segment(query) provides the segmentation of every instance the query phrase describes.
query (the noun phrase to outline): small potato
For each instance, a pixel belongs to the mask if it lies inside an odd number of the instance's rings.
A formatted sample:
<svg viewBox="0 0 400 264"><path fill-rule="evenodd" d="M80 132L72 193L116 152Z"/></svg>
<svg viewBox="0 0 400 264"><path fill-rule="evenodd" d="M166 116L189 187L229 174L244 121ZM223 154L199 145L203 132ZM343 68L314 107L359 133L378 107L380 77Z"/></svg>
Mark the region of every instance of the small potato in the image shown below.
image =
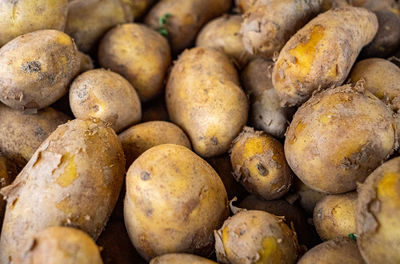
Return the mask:
<svg viewBox="0 0 400 264"><path fill-rule="evenodd" d="M298 196L299 203L300 205L307 213L308 214L312 216L316 204L328 194L322 193L312 189L306 185L300 180L296 177L294 177L294 183L293 187L294 195Z"/></svg>
<svg viewBox="0 0 400 264"><path fill-rule="evenodd" d="M233 145L231 151L231 161L234 171L236 180L242 184L246 189L249 192L268 200L278 199L289 191L292 181L293 175L285 159L283 147L281 143L272 137L260 131L255 131L251 128L245 127L242 133L233 141Z"/></svg>
<svg viewBox="0 0 400 264"><path fill-rule="evenodd" d="M296 262L298 255L298 245L296 235L283 221L281 218L263 211L251 210L247 211L245 210L239 212L225 221L220 230L214 232L216 242L215 247L218 263L243 264L269 263L274 264L288 264Z"/></svg>
<svg viewBox="0 0 400 264"><path fill-rule="evenodd" d="M311 97L314 91L340 85L345 81L362 47L372 41L378 29L378 22L374 13L363 8L359 8L349 6L345 7L332 9L317 16L296 33L285 45L281 51L274 67L272 75L273 84L280 97L282 106L292 106L301 104Z"/></svg>
<svg viewBox="0 0 400 264"><path fill-rule="evenodd" d="M171 120L183 128L190 138L194 149L198 154L204 157L211 157L223 154L228 150L232 141L240 132L242 128L247 122L248 110L248 102L245 94L240 87L238 77L236 70L229 60L227 56L221 52L208 48L201 48L197 47L183 52L173 67L170 74L166 88L166 99L167 107Z"/></svg>
<svg viewBox="0 0 400 264"><path fill-rule="evenodd" d="M150 10L145 19L145 24L146 24L155 30L158 30L165 35L169 40L173 54L179 54L184 49L192 45L198 33L203 25L214 18L220 16L229 10L232 0L161 0Z"/></svg>
<svg viewBox="0 0 400 264"><path fill-rule="evenodd" d="M133 13L133 14L135 21L137 21L141 19L146 13L151 6L155 3L159 1L157 0L131 0L129 4L131 6Z"/></svg>
<svg viewBox="0 0 400 264"><path fill-rule="evenodd" d="M80 59L79 54L73 41L69 36L62 32L54 30L40 30L20 36L9 42L0 49L0 101L12 108L17 109L40 109L50 105L67 93L70 83L80 69Z"/></svg>
<svg viewBox="0 0 400 264"><path fill-rule="evenodd" d="M114 131L106 126L101 122L75 119L57 128L40 146L25 167L12 184L2 189L0 193L8 199L0 241L0 263L8 263L8 259L14 259L23 250L26 242L39 231L50 226L73 226L87 232L93 239L97 239L104 227L117 201L124 177L125 171L125 161L122 147Z"/></svg>
<svg viewBox="0 0 400 264"><path fill-rule="evenodd" d="M208 259L198 256L190 254L180 253L176 254L166 254L155 258L150 261L150 264L217 264L217 263Z"/></svg>
<svg viewBox="0 0 400 264"><path fill-rule="evenodd" d="M356 216L357 243L362 256L368 264L379 263L391 264L400 263L400 249L399 251L400 240L400 158L398 157L385 163L376 169L358 189L359 196L357 205Z"/></svg>
<svg viewBox="0 0 400 264"><path fill-rule="evenodd" d="M242 42L242 38L239 32L241 26L242 20L241 16L237 15L225 15L211 21L204 26L198 35L196 42L196 46L200 47L209 48L213 48L219 50L223 52L227 55L234 60L235 64L241 67L245 66L249 60L253 56L245 50Z"/></svg>
<svg viewBox="0 0 400 264"><path fill-rule="evenodd" d="M125 156L127 161L126 164L128 168L139 156L147 150L155 146L163 144L172 144L181 145L191 149L191 144L187 136L179 127L172 123L163 121L153 121L139 124L132 127L119 134L119 139L124 150Z"/></svg>
<svg viewBox="0 0 400 264"><path fill-rule="evenodd" d="M310 250L299 260L297 264L345 264L365 264L361 256L357 246L356 242L349 238L339 238L334 240L330 240L318 245Z"/></svg>
<svg viewBox="0 0 400 264"><path fill-rule="evenodd" d="M110 124L113 129L118 132L129 126L139 122L141 119L141 104L137 93L128 81L120 75L116 73L102 69L94 69L86 72L77 77L72 83L69 94L69 100L72 112L76 118L84 119L95 118L99 119Z"/></svg>
<svg viewBox="0 0 400 264"><path fill-rule="evenodd" d="M0 28L0 47L2 46L11 40L23 34L43 29L54 29L63 31L66 22L68 9L68 0L0 0L0 15L1 19Z"/></svg>
<svg viewBox="0 0 400 264"><path fill-rule="evenodd" d="M314 210L313 221L318 234L322 240L329 240L341 237L346 237L350 234L355 234L355 215L357 200L357 192L352 192L341 195L328 195L318 202Z"/></svg>
<svg viewBox="0 0 400 264"><path fill-rule="evenodd" d="M78 52L80 59L80 68L79 73L82 73L86 71L93 70L94 68L93 60L92 60L90 56L82 52Z"/></svg>
<svg viewBox="0 0 400 264"><path fill-rule="evenodd" d="M396 0L353 0L347 0L351 5L359 7L363 7L374 11L383 9L394 5Z"/></svg>
<svg viewBox="0 0 400 264"><path fill-rule="evenodd" d="M98 54L99 63L102 67L107 68L124 76L138 92L140 99L144 102L149 100L162 93L163 87L164 77L171 62L170 49L167 40L153 30L143 25L130 23L117 26L111 30L105 35L100 44Z"/></svg>
<svg viewBox="0 0 400 264"><path fill-rule="evenodd" d="M78 229L67 227L54 226L44 229L33 236L27 243L27 248L21 252L15 263L18 264L35 264L52 263L75 264L103 264L102 260L100 256L100 251L90 236Z"/></svg>
<svg viewBox="0 0 400 264"><path fill-rule="evenodd" d="M142 122L155 121L169 121L169 118L167 109L165 101L165 97L166 96L162 95L152 100L145 103L142 108Z"/></svg>
<svg viewBox="0 0 400 264"><path fill-rule="evenodd" d="M208 256L212 250L214 243L213 230L218 229L228 216L227 194L223 184L216 172L202 159L186 147L172 144L166 144L153 147L141 155L129 168L126 178L126 186L127 190L124 205L124 213L125 223L131 240L139 253L147 260L166 253L191 253Z"/></svg>
<svg viewBox="0 0 400 264"><path fill-rule="evenodd" d="M363 182L368 175L392 154L397 145L397 129L393 111L371 93L358 86L345 85L340 87L329 89L315 95L298 109L288 129L285 141L285 153L287 161L294 173L307 185L311 188L318 191L333 194L344 193L355 189L357 182Z"/></svg>

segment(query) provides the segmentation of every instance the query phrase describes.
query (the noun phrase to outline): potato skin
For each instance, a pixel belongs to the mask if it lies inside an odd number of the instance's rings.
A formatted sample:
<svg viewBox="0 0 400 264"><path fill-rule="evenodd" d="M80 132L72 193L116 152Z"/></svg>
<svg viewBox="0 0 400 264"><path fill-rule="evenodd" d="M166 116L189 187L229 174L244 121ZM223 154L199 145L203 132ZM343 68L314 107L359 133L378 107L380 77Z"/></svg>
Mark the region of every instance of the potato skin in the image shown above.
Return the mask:
<svg viewBox="0 0 400 264"><path fill-rule="evenodd" d="M248 104L246 95L239 86L239 82L237 72L224 53L215 50L197 47L190 50L186 50L179 58L172 68L166 87L166 102L169 115L172 121L184 129L190 138L194 149L198 154L204 157L210 157L219 155L225 153L228 149L233 139L238 135L242 128L246 124L248 113Z"/></svg>
<svg viewBox="0 0 400 264"><path fill-rule="evenodd" d="M298 256L298 247L296 235L283 221L282 219L278 217L263 211L251 210L247 211L245 210L239 212L225 221L220 230L214 232L216 242L215 246L217 257L219 263L245 264L250 263L269 263L276 264L281 263L286 264L295 263Z"/></svg>
<svg viewBox="0 0 400 264"><path fill-rule="evenodd" d="M99 63L102 67L107 68L124 76L138 92L140 99L144 102L149 100L162 93L164 77L171 62L171 58L170 49L167 41L155 31L143 25L131 23L116 26L105 35L100 44L98 54Z"/></svg>
<svg viewBox="0 0 400 264"><path fill-rule="evenodd" d="M172 144L166 144L153 147L141 155L129 168L126 179L126 186L127 190L124 205L124 216L127 229L132 242L141 256L147 260L166 253L177 253L181 252L192 253L206 256L211 252L214 241L212 234L215 229L219 228L228 216L227 195L222 182L213 168L186 147Z"/></svg>
<svg viewBox="0 0 400 264"><path fill-rule="evenodd" d="M171 15L167 20L165 26L168 33L168 37L173 53L177 54L184 49L192 45L201 27L210 20L221 15L229 10L232 0L161 0L152 8L145 18L145 24L157 31L160 27L159 20L167 14Z"/></svg>
<svg viewBox="0 0 400 264"><path fill-rule="evenodd" d="M166 254L155 258L150 261L150 264L216 264L216 262L210 260L202 257L190 254L180 253L176 254Z"/></svg>
<svg viewBox="0 0 400 264"><path fill-rule="evenodd" d="M292 181L293 175L285 159L283 147L281 143L272 137L260 131L255 131L251 128L245 127L242 133L233 141L233 145L231 151L231 163L234 170L234 175L237 181L241 183L246 189L249 192L268 200L278 199L289 191Z"/></svg>
<svg viewBox="0 0 400 264"><path fill-rule="evenodd" d="M9 42L0 49L0 101L12 108L17 109L40 109L50 105L67 93L69 84L79 71L80 67L80 60L78 52L73 41L69 36L62 32L54 30L40 30L23 35L16 38Z"/></svg>
<svg viewBox="0 0 400 264"><path fill-rule="evenodd" d="M102 120L110 124L113 129L118 132L129 126L139 122L141 119L141 105L140 100L136 91L127 80L120 75L116 73L102 69L94 69L86 72L78 76L71 85L69 96L70 107L76 118L84 119L95 118Z"/></svg>
<svg viewBox="0 0 400 264"><path fill-rule="evenodd" d="M281 99L281 105L286 106L292 106L301 104L311 97L312 93L318 89L325 89L332 86L338 86L343 83L363 46L367 44L372 40L376 33L378 28L378 22L374 13L363 8L349 7L338 8L332 9L317 16L296 33L285 45L281 51L274 67L272 76L273 84Z"/></svg>
<svg viewBox="0 0 400 264"><path fill-rule="evenodd" d="M21 252L15 263L18 264L30 264L53 263L78 264L85 264L89 263L96 264L103 264L102 260L100 256L100 251L90 236L78 229L67 227L53 226L42 230L33 236L27 243L27 249Z"/></svg>
<svg viewBox="0 0 400 264"><path fill-rule="evenodd" d="M131 127L119 134L118 136L124 150L125 156L127 161L126 164L128 168L139 156L147 150L155 146L163 144L172 144L181 145L191 149L191 144L184 131L174 124L169 122L161 121L153 121L139 124Z"/></svg>
<svg viewBox="0 0 400 264"><path fill-rule="evenodd" d="M356 216L357 244L366 263L385 263L390 264L395 263L399 263L400 259L399 245L400 241L400 231L399 227L400 221L400 198L399 194L400 184L400 158L398 157L383 164L372 173L367 179L364 184L359 186L358 190L359 196L357 205Z"/></svg>
<svg viewBox="0 0 400 264"><path fill-rule="evenodd" d="M124 177L125 167L125 161L122 148L114 131L97 121L85 121L76 119L58 127L45 141L44 141L12 184L2 189L1 194L7 197L7 205L0 242L0 263L6 263L9 258L15 259L16 255L21 251L26 240L31 238L35 233L49 226L62 226L66 225L76 227L86 232L96 240L105 225L116 203Z"/></svg>
<svg viewBox="0 0 400 264"><path fill-rule="evenodd" d="M5 0L0 0L0 16L2 20L0 24L0 47L15 38L23 34L43 29L54 29L63 31L66 23L68 8L68 0L19 0L15 1Z"/></svg>
<svg viewBox="0 0 400 264"><path fill-rule="evenodd" d="M10 108L0 103L0 119L3 125L0 126L0 150L7 159L16 164L17 168L23 168L39 146L58 126L67 122L70 118L62 113L50 107L41 110L34 114L29 114L16 110Z"/></svg>
<svg viewBox="0 0 400 264"><path fill-rule="evenodd" d="M318 191L333 194L337 194L355 190L357 182L363 182L368 175L386 159L388 158L397 146L397 128L393 113L384 103L367 91L358 86L345 85L340 87L329 89L315 95L298 109L288 129L285 144L285 153L287 161L294 173L307 185L311 188Z"/></svg>

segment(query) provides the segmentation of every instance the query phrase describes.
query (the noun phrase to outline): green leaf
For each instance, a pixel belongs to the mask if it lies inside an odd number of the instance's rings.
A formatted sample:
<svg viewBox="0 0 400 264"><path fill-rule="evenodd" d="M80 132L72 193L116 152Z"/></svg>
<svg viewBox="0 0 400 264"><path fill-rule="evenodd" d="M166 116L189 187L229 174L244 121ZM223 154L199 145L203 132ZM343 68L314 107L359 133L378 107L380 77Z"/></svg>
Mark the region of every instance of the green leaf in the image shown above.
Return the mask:
<svg viewBox="0 0 400 264"><path fill-rule="evenodd" d="M159 24L160 26L164 26L167 22L168 18L170 18L172 15L168 13L165 14L159 18Z"/></svg>
<svg viewBox="0 0 400 264"><path fill-rule="evenodd" d="M349 238L354 239L352 240L357 241L357 235L353 233L351 233L347 236L349 236Z"/></svg>
<svg viewBox="0 0 400 264"><path fill-rule="evenodd" d="M168 37L168 30L165 28L161 28L157 30L159 31L158 32L165 37Z"/></svg>

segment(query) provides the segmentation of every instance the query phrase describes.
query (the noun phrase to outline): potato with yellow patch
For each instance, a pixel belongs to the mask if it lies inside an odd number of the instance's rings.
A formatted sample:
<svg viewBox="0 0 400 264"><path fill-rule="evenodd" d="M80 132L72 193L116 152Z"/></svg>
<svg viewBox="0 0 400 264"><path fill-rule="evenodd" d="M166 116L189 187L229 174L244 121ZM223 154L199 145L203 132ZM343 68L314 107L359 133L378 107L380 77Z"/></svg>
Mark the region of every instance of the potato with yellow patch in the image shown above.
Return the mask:
<svg viewBox="0 0 400 264"><path fill-rule="evenodd" d="M143 25L131 23L127 24L119 25L108 32L101 41L99 48L98 55L99 64L103 67L110 69L115 72L120 74L128 80L137 91L140 98L143 102L151 99L162 93L163 87L164 77L171 62L171 58L170 49L167 40L155 31Z"/></svg>
<svg viewBox="0 0 400 264"><path fill-rule="evenodd" d="M125 224L132 242L138 251L147 261L157 256L168 253L192 253L207 256L211 253L214 243L213 230L218 229L228 216L227 194L223 184L216 172L201 158L184 146L169 144L154 146L141 155L129 168L126 179L126 194L124 204L124 212Z"/></svg>
<svg viewBox="0 0 400 264"><path fill-rule="evenodd" d="M141 105L140 100L136 91L127 80L120 75L116 73L102 69L94 69L86 72L77 77L72 84L69 93L69 100L71 109L75 117L82 119L96 118L101 120L110 124L113 129L118 132L129 126L139 122L141 119Z"/></svg>
<svg viewBox="0 0 400 264"><path fill-rule="evenodd" d="M293 175L285 159L283 147L281 143L272 137L260 131L255 131L251 128L245 127L243 132L234 140L231 152L231 161L236 180L242 184L246 189L249 192L268 200L278 199L289 191L292 181Z"/></svg>
<svg viewBox="0 0 400 264"><path fill-rule="evenodd" d="M201 48L197 47L183 52L171 70L166 89L166 99L167 107L171 120L178 125L183 128L190 138L194 149L198 154L204 157L210 157L220 155L226 152L229 148L232 141L240 132L242 128L246 123L248 114L248 103L246 95L239 86L239 79L236 70L229 60L227 56L221 52L208 48Z"/></svg>
<svg viewBox="0 0 400 264"><path fill-rule="evenodd" d="M298 109L288 129L285 144L285 153L287 161L294 173L307 185L311 188L318 191L333 194L344 193L355 189L357 182L363 182L368 175L392 154L397 145L397 126L393 111L371 93L358 86L345 85L340 87L329 89L315 95Z"/></svg>
<svg viewBox="0 0 400 264"><path fill-rule="evenodd" d="M263 211L251 210L247 211L245 210L239 212L225 221L223 226L219 230L214 232L216 242L215 247L218 263L243 264L269 263L274 264L287 264L296 263L298 255L298 244L296 235L283 221L283 219Z"/></svg>
<svg viewBox="0 0 400 264"><path fill-rule="evenodd" d="M355 234L355 215L357 200L357 192L351 192L346 194L336 195L328 195L319 201L314 209L313 222L318 234L322 240L328 240L340 237L346 237L350 234Z"/></svg>
<svg viewBox="0 0 400 264"><path fill-rule="evenodd" d="M80 57L76 47L73 41L69 36L62 32L54 30L40 30L20 36L9 42L0 49L0 101L12 108L17 109L40 109L50 105L67 93L70 83L80 69Z"/></svg>
<svg viewBox="0 0 400 264"><path fill-rule="evenodd" d="M400 239L400 167L400 158L397 157L385 163L375 170L367 179L364 184L360 186L358 190L359 196L357 205L356 216L357 243L363 257L367 263L383 263L392 264L400 262L400 253L399 249Z"/></svg>
<svg viewBox="0 0 400 264"><path fill-rule="evenodd" d="M52 226L42 230L34 235L27 243L27 247L19 253L19 255L15 262L21 264L61 263L85 264L89 263L94 264L103 264L100 254L100 250L90 236L78 229L67 227Z"/></svg>
<svg viewBox="0 0 400 264"><path fill-rule="evenodd" d="M180 253L176 254L166 254L155 258L150 261L150 264L216 264L216 262L210 260L202 257L190 254Z"/></svg>
<svg viewBox="0 0 400 264"><path fill-rule="evenodd" d="M136 159L147 150L155 146L163 144L172 144L181 145L191 149L191 144L184 131L174 124L169 122L161 121L152 121L139 124L131 127L119 134L118 136L123 148L127 162L126 163L128 168L133 162Z"/></svg>
<svg viewBox="0 0 400 264"><path fill-rule="evenodd" d="M125 169L125 161L122 147L114 131L98 121L85 121L76 119L58 127L45 141L44 141L12 184L2 189L1 193L7 198L7 206L0 241L0 263L8 263L8 259L14 259L24 248L25 242L42 229L52 226L74 226L88 233L93 239L97 239L104 227L117 201L124 177Z"/></svg>
<svg viewBox="0 0 400 264"><path fill-rule="evenodd" d="M0 47L15 38L23 34L43 29L54 29L63 31L66 23L68 8L68 0L63 0L0 0L0 16L2 19L0 25Z"/></svg>
<svg viewBox="0 0 400 264"><path fill-rule="evenodd" d="M340 85L344 82L363 46L369 43L374 37L378 28L378 22L375 14L366 9L347 6L345 7L332 9L317 16L296 33L285 45L281 51L274 67L272 76L273 84L281 99L281 105L286 106L300 105L310 97L314 91Z"/></svg>

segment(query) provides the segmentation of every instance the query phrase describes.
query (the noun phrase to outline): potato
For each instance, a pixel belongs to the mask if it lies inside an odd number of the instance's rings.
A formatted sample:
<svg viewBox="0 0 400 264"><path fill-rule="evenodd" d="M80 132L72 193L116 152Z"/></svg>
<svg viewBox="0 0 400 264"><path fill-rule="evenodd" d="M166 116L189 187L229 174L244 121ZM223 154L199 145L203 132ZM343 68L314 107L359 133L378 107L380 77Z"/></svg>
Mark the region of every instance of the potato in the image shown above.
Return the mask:
<svg viewBox="0 0 400 264"><path fill-rule="evenodd" d="M279 52L292 35L314 17L318 14L321 6L321 0L273 0L267 1L263 0L255 3L243 14L243 21L240 32L242 36L245 49L251 54L254 54L268 58L272 58L276 52Z"/></svg>
<svg viewBox="0 0 400 264"><path fill-rule="evenodd" d="M88 52L93 51L96 47L97 43L106 32L113 27L119 24L132 22L134 17L131 5L134 5L135 0L74 0L68 4L68 17L66 25L65 32L73 38L81 51Z"/></svg>
<svg viewBox="0 0 400 264"><path fill-rule="evenodd" d="M12 172L11 172L9 167L9 163L5 157L0 153L0 188L2 188L12 183L13 177ZM2 199L4 198L0 193L0 229L2 225L5 208L5 201Z"/></svg>
<svg viewBox="0 0 400 264"><path fill-rule="evenodd" d="M164 77L171 62L170 48L167 41L155 31L143 25L130 23L117 26L108 32L101 41L99 48L98 57L99 63L102 67L111 69L111 70L120 74L126 78L138 92L139 96L142 101L147 101L162 93Z"/></svg>
<svg viewBox="0 0 400 264"><path fill-rule="evenodd" d="M165 97L166 96L162 95L150 101L145 103L142 108L142 122L155 121L169 121L169 118L167 109L165 101Z"/></svg>
<svg viewBox="0 0 400 264"><path fill-rule="evenodd" d="M378 0L380 1L372 0L347 0L350 4L354 6L367 8L374 11L383 9L391 6L394 5L396 0Z"/></svg>
<svg viewBox="0 0 400 264"><path fill-rule="evenodd" d="M281 107L279 101L279 97L273 86L271 77L272 73L273 62L263 58L258 58L251 61L241 73L241 82L249 95L251 100L251 108L250 115L251 121L255 128L266 132L274 136L274 137L283 138L291 115L291 109L287 108Z"/></svg>
<svg viewBox="0 0 400 264"><path fill-rule="evenodd" d="M261 0L235 0L235 4L238 9L239 12L243 14L243 13L247 12L250 8L256 4L261 2Z"/></svg>
<svg viewBox="0 0 400 264"><path fill-rule="evenodd" d="M344 82L361 49L372 40L376 33L378 28L378 22L374 13L363 8L349 7L345 7L333 9L321 14L312 20L296 33L285 45L281 51L274 67L272 77L273 84L281 99L281 105L286 106L298 105L304 102L318 89L325 89L332 86L339 86Z"/></svg>
<svg viewBox="0 0 400 264"><path fill-rule="evenodd" d="M153 147L141 155L130 167L127 173L126 184L127 191L125 196L124 211L125 222L130 238L140 255L147 260L166 253L191 253L206 256L210 253L214 244L213 231L221 226L223 222L228 216L227 195L223 184L215 171L203 160L184 146L169 144L164 144Z"/></svg>
<svg viewBox="0 0 400 264"><path fill-rule="evenodd" d="M82 52L78 52L80 59L80 68L79 73L82 73L86 71L93 70L94 68L93 60L92 60L90 56Z"/></svg>
<svg viewBox="0 0 400 264"><path fill-rule="evenodd" d="M41 143L60 125L66 123L70 118L62 113L49 107L39 111L35 114L29 114L16 110L14 110L0 103L0 118L1 122L0 129L0 150L7 159L16 164L17 168L22 168L32 156Z"/></svg>
<svg viewBox="0 0 400 264"><path fill-rule="evenodd" d="M80 59L79 54L73 41L69 36L62 32L54 30L40 30L20 36L9 42L0 49L0 101L12 108L17 109L40 109L50 105L67 93L69 84L75 76L80 71Z"/></svg>
<svg viewBox="0 0 400 264"><path fill-rule="evenodd" d="M310 250L299 260L298 264L316 264L314 263L323 264L344 264L342 263L351 264L365 264L357 248L356 242L349 238L339 238L334 240L330 240L318 245Z"/></svg>
<svg viewBox="0 0 400 264"><path fill-rule="evenodd" d="M208 48L193 48L193 49L185 51L174 65L171 71L166 88L166 100L168 112L172 121L182 127L188 135L193 145L194 150L200 155L204 157L210 157L220 155L224 153L228 150L233 139L238 135L242 128L246 124L248 113L248 106L247 97L240 87L237 73L234 67L224 53Z"/></svg>
<svg viewBox="0 0 400 264"><path fill-rule="evenodd" d="M187 136L179 127L172 123L163 121L153 121L139 124L131 127L120 134L119 135L119 139L123 147L126 159L127 160L126 164L128 168L142 153L155 146L163 144L172 144L181 145L191 149L191 144Z"/></svg>
<svg viewBox="0 0 400 264"><path fill-rule="evenodd" d="M221 229L214 232L216 242L215 246L217 257L219 263L243 264L254 263L272 263L270 264L280 263L284 264L291 263L295 263L298 256L298 247L296 235L283 221L284 220L266 212L253 210L241 211L236 214L225 221Z"/></svg>
<svg viewBox="0 0 400 264"><path fill-rule="evenodd" d="M363 182L370 172L380 165L382 161L388 158L397 146L397 133L396 122L390 109L376 97L358 86L345 85L318 93L309 100L298 109L288 130L285 142L285 153L287 161L293 171L306 185L315 190L322 192L334 194L342 193L354 190L357 182Z"/></svg>
<svg viewBox="0 0 400 264"><path fill-rule="evenodd" d="M325 12L329 10L330 9L339 7L343 7L348 5L348 1L346 0L322 0L321 9L322 12Z"/></svg>
<svg viewBox="0 0 400 264"><path fill-rule="evenodd" d="M300 180L299 181L298 177L294 177L294 183L293 187L294 195L298 197L299 203L302 208L310 215L312 216L316 204L327 195L327 194L316 191L310 188L306 185Z"/></svg>
<svg viewBox="0 0 400 264"><path fill-rule="evenodd" d="M136 91L127 80L120 75L116 73L102 69L94 69L86 72L77 77L72 83L69 94L69 100L72 111L75 117L82 119L97 118L109 123L114 130L118 132L127 127L141 121L141 105L140 100Z"/></svg>
<svg viewBox="0 0 400 264"><path fill-rule="evenodd" d="M152 8L145 18L145 24L165 35L169 40L173 53L177 54L184 49L192 45L198 33L203 25L212 19L221 15L229 10L232 0L161 0Z"/></svg>
<svg viewBox="0 0 400 264"><path fill-rule="evenodd" d="M272 137L260 131L255 131L251 128L245 127L242 133L233 141L233 145L231 151L231 160L232 166L236 180L242 184L246 189L249 192L268 200L278 199L289 191L292 181L292 173L285 159L283 147L281 143Z"/></svg>
<svg viewBox="0 0 400 264"><path fill-rule="evenodd" d="M313 221L318 234L322 240L329 240L341 237L346 237L350 234L355 234L355 213L357 201L357 192L351 192L346 194L336 195L328 195L318 202L314 210Z"/></svg>
<svg viewBox="0 0 400 264"><path fill-rule="evenodd" d="M23 34L43 29L50 29L63 30L66 22L68 7L67 8L68 0L0 0L0 15L1 19L0 28L0 47L2 46L11 40Z"/></svg>
<svg viewBox="0 0 400 264"><path fill-rule="evenodd" d="M209 48L213 48L219 50L223 52L227 55L240 67L244 67L250 59L253 56L245 50L242 42L242 38L239 32L241 26L242 20L241 16L237 15L225 15L211 21L205 25L197 36L196 42L196 46L200 47Z"/></svg>
<svg viewBox="0 0 400 264"><path fill-rule="evenodd" d="M400 158L397 157L385 163L375 170L358 189L359 195L356 212L356 217L357 243L363 257L367 263L384 263L391 264L400 262L400 253L399 249L400 239L400 209L400 198L399 194L400 182Z"/></svg>
<svg viewBox="0 0 400 264"><path fill-rule="evenodd" d="M114 131L98 121L85 121L76 119L58 127L41 145L25 167L12 184L2 189L0 193L7 198L7 205L0 242L0 263L8 263L8 260L15 259L16 255L23 250L24 243L39 231L49 226L72 226L87 232L93 239L97 239L104 227L116 203L124 177L125 169L125 161L122 148Z"/></svg>
<svg viewBox="0 0 400 264"><path fill-rule="evenodd" d="M26 249L20 252L20 254L15 263L20 264L31 264L54 263L65 263L84 264L88 263L95 264L103 264L102 260L100 256L100 251L90 236L78 229L67 227L52 226L54 227L49 227L35 234L27 243Z"/></svg>
<svg viewBox="0 0 400 264"><path fill-rule="evenodd" d="M176 254L166 254L155 258L150 261L150 264L216 264L216 262L210 260L202 257L190 254L180 253Z"/></svg>
<svg viewBox="0 0 400 264"><path fill-rule="evenodd" d="M377 58L371 58L369 59L362 60L355 64L349 76L352 82L355 83L362 79L364 80L363 86L369 91L383 101L391 105L394 111L398 111L400 108L400 68L396 65L388 60Z"/></svg>
<svg viewBox="0 0 400 264"><path fill-rule="evenodd" d="M148 10L154 3L158 2L158 0L131 0L131 2L130 4L132 8L133 14L135 21L139 20L140 19L145 15Z"/></svg>

